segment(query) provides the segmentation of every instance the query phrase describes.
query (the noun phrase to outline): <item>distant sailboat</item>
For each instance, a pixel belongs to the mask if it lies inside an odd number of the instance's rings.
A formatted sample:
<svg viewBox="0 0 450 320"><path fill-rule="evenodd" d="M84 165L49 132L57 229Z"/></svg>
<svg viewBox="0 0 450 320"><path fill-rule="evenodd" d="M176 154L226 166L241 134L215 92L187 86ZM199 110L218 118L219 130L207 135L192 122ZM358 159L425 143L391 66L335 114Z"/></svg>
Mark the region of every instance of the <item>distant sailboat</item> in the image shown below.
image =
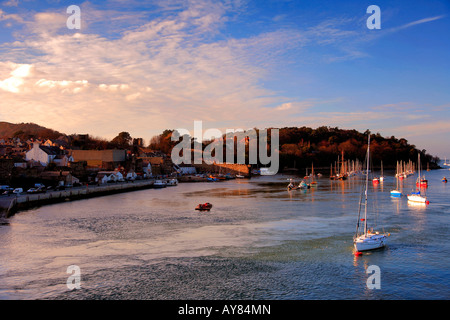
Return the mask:
<svg viewBox="0 0 450 320"><path fill-rule="evenodd" d="M368 183L369 179L370 145L370 133L369 135L368 141L367 156L367 167L366 178L363 192L360 199L359 206L358 218L356 230L353 241L356 252L359 253L365 251L377 249L385 247L387 240L387 234L377 232L369 229L367 221L368 213ZM364 206L364 218L361 218L361 207ZM362 198L364 195L364 203L362 203Z"/></svg>
<svg viewBox="0 0 450 320"><path fill-rule="evenodd" d="M316 187L317 185L317 181L315 181L315 176L313 162L312 164L311 180L310 185L312 187Z"/></svg>
<svg viewBox="0 0 450 320"><path fill-rule="evenodd" d="M381 174L379 178L379 181L382 182L384 181L383 166L383 161L381 161Z"/></svg>
<svg viewBox="0 0 450 320"><path fill-rule="evenodd" d="M400 190L399 192L399 186L398 188L399 182L399 164L397 161L396 178L396 189L391 191L390 193L391 197L396 198L401 198L402 194Z"/></svg>
<svg viewBox="0 0 450 320"><path fill-rule="evenodd" d="M408 201L419 203L428 204L429 202L427 199L427 197L422 195L421 192L422 185L421 180L421 172L420 157L420 153L418 156L418 177L416 185L418 188L419 189L415 192L408 195L407 194Z"/></svg>
<svg viewBox="0 0 450 320"><path fill-rule="evenodd" d="M297 188L294 183L293 179L290 179L290 182L287 187L288 190L293 190L297 189Z"/></svg>

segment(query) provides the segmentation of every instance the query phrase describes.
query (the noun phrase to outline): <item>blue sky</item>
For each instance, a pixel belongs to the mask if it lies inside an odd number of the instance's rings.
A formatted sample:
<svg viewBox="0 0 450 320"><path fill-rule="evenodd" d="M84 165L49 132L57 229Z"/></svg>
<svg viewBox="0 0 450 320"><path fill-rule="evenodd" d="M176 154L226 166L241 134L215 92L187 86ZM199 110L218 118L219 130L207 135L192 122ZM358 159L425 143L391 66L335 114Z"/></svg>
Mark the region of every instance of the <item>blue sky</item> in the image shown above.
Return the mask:
<svg viewBox="0 0 450 320"><path fill-rule="evenodd" d="M102 1L66 1L0 0L0 121L33 122L67 133L86 133L112 139L121 130L147 140L166 129L186 128L192 132L194 120L202 120L204 128L233 128L301 126L328 126L380 132L384 136L403 137L418 147L443 158L450 158L450 92L449 88L450 52L450 4L447 0L435 1L303 1L195 0L139 1L108 0ZM81 30L70 30L66 27L67 7L74 4L81 8ZM369 30L366 25L368 6L374 4L381 8L381 30Z"/></svg>

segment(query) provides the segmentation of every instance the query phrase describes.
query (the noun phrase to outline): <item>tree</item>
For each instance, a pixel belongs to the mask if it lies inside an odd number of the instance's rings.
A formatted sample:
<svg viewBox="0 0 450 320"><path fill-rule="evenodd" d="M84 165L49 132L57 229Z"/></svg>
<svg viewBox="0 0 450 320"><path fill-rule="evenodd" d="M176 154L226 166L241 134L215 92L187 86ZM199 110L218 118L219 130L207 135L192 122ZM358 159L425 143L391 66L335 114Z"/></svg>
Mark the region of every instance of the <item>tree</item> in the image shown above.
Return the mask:
<svg viewBox="0 0 450 320"><path fill-rule="evenodd" d="M125 149L129 147L132 140L132 139L131 135L127 132L122 132L117 135L111 142L116 147Z"/></svg>

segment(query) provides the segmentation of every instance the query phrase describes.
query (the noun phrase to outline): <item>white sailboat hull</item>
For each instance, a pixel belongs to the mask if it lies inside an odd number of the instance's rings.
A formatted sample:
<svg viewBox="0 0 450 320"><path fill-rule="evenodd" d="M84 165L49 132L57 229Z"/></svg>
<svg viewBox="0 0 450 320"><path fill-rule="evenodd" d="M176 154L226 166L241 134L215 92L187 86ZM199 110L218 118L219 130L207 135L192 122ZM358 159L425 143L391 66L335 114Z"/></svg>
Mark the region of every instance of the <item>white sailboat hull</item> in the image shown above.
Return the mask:
<svg viewBox="0 0 450 320"><path fill-rule="evenodd" d="M367 235L362 235L354 240L354 246L357 252L373 250L385 247L387 243L387 237L386 235L378 234L365 234Z"/></svg>
<svg viewBox="0 0 450 320"><path fill-rule="evenodd" d="M408 195L407 197L409 201L421 203L426 203L427 199L424 197L420 195L419 195L411 194L413 195Z"/></svg>

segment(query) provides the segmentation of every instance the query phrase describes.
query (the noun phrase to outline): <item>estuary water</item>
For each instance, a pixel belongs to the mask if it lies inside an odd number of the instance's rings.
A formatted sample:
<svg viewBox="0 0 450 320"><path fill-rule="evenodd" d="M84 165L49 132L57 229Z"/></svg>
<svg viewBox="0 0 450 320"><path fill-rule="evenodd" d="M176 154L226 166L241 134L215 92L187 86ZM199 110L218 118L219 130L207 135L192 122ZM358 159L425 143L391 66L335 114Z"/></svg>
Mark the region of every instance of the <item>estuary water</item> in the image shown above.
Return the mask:
<svg viewBox="0 0 450 320"><path fill-rule="evenodd" d="M356 227L359 197L364 176L354 176L345 181L331 181L326 177L318 179L317 187L306 190L287 191L288 175L265 176L208 183L185 183L163 189L150 189L46 206L18 213L0 228L0 299L152 299L165 300L206 299L297 300L308 299L331 300L400 299L404 300L427 299L450 299L450 246L449 242L450 208L450 185L441 182L441 177L450 175L448 170L427 171L429 205L413 205L405 199L391 199L389 192L396 186L392 171L381 185L370 184L369 200L377 206L370 206L368 224L390 233L388 248L355 257L352 240ZM79 266L81 285L80 290L69 290L67 286L67 268L73 265ZM367 269L374 265L379 267L379 289L369 288ZM405 194L415 188L415 175L404 180L402 186ZM205 202L214 204L210 212L194 211L195 205Z"/></svg>

